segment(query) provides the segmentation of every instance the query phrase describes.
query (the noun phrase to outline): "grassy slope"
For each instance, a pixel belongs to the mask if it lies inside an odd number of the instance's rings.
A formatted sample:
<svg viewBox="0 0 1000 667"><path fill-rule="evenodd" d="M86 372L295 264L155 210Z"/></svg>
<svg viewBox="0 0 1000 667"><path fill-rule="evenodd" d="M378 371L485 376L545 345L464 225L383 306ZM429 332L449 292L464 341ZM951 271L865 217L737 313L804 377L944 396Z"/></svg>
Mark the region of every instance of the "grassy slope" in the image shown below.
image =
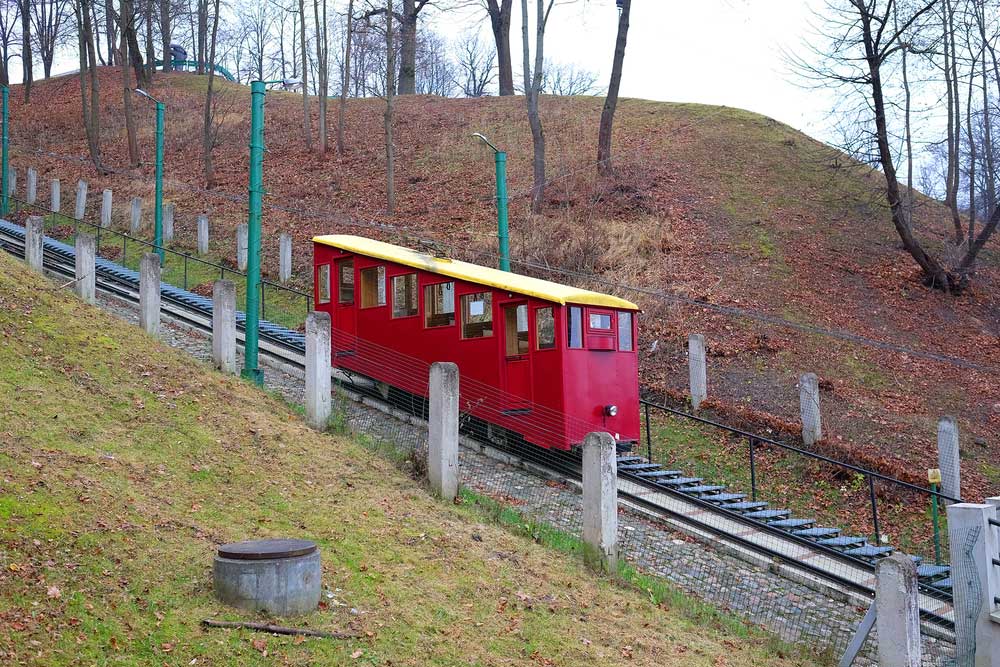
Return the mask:
<svg viewBox="0 0 1000 667"><path fill-rule="evenodd" d="M350 440L310 432L289 407L235 379L225 378L173 350L150 342L141 332L80 303L0 254L0 449L0 659L6 664L238 665L261 664L512 664L801 665L767 652L762 642L697 622L683 612L652 605L645 595L594 578L577 563L488 524L473 509L436 504L420 486ZM198 620L209 616L234 617L212 598L210 564L214 544L251 537L291 534L318 540L324 556L323 582L346 606L332 605L293 623L319 628L360 632L356 641L300 640L201 628Z"/></svg>
<svg viewBox="0 0 1000 667"><path fill-rule="evenodd" d="M548 144L548 187L546 216L529 220L526 212L531 146L521 98L465 100L401 97L397 119L397 214L392 223L456 246L458 255L493 250L492 168L489 154L468 136L479 130L509 151L514 256L596 272L610 280L657 287L682 295L750 309L803 324L845 329L880 340L1000 366L997 251L985 251L973 294L958 300L923 289L910 259L900 251L879 193L879 178L799 132L757 114L723 107L622 100L616 120L616 180L597 181L592 165L600 98L545 98L541 106ZM642 359L645 385L679 395L685 387L684 341L691 331L707 333L712 357L711 390L720 410L761 412L767 423L793 425L797 419L796 379L802 371L816 371L824 379L825 428L839 455L920 479L935 460L932 446L935 420L942 414L958 414L963 432L987 442L967 449L970 463L964 479L972 496L996 491L1000 478L990 463L1000 447L1000 383L992 376L863 346L626 294L644 306L643 351L654 338L660 340L659 353ZM413 243L399 234L345 224L345 214L362 223L385 220L381 100L352 100L347 111L348 153L321 158L303 150L300 97L275 91L268 96L268 202L324 214L319 218L267 208L265 229L291 230L302 244L313 234L346 231ZM24 149L86 154L78 117L78 80L68 77L37 84L30 108L12 94L15 162L35 165L67 180L79 175L91 180L91 190L112 185L117 193L152 195L150 175L140 171L97 178L86 164L26 153ZM181 239L192 237L194 211L210 211L223 255L232 253L229 232L245 213L224 196L192 192L189 186L200 187L200 115L205 79L185 74L159 77L153 92L168 102L167 164L172 180L167 193L190 218L177 224ZM247 89L225 83L220 100L222 127L215 153L219 190L240 195L246 188ZM116 168L126 163L117 72L104 73L105 157ZM923 199L916 220L917 232L939 249L949 224L940 206ZM265 267L276 270L274 233L267 235ZM141 117L143 150L151 146L151 117ZM295 258L303 270L311 257L304 245Z"/></svg>

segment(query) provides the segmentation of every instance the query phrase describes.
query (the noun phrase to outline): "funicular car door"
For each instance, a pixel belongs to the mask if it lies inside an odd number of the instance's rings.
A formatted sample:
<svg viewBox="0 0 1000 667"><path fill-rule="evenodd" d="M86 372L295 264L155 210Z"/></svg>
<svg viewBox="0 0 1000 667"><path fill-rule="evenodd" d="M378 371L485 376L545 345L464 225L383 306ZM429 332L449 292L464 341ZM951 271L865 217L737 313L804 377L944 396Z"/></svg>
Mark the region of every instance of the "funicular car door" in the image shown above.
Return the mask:
<svg viewBox="0 0 1000 667"><path fill-rule="evenodd" d="M353 258L338 260L335 264L335 279L336 287L332 326L333 350L334 356L344 356L354 354L356 350L357 336L357 324L355 306L355 264Z"/></svg>
<svg viewBox="0 0 1000 667"><path fill-rule="evenodd" d="M507 410L518 410L529 409L532 401L532 376L528 319L528 302L512 302L502 304L503 320L503 380L508 402Z"/></svg>

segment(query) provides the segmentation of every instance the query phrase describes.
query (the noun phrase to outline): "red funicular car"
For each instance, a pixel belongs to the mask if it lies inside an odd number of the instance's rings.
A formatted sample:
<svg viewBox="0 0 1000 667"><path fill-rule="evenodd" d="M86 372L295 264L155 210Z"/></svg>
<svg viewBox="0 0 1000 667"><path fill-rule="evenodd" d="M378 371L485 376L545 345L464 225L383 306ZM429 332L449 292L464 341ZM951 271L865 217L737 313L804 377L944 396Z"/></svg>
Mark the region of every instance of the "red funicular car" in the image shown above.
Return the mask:
<svg viewBox="0 0 1000 667"><path fill-rule="evenodd" d="M542 447L568 450L580 444L587 432L598 430L611 432L623 447L639 439L639 420L636 305L621 298L424 253L351 234L314 237L315 310L330 313L333 325L333 365L417 396L427 396L427 364L440 361L456 362L460 372L460 408L498 432L504 430Z"/></svg>

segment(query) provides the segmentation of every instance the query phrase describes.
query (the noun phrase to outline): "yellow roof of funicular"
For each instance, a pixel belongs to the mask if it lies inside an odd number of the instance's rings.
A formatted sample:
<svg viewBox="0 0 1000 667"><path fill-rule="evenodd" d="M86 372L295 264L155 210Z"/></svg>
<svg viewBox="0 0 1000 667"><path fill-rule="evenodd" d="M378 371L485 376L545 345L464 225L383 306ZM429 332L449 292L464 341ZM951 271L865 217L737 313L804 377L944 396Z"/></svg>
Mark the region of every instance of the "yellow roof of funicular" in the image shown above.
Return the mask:
<svg viewBox="0 0 1000 667"><path fill-rule="evenodd" d="M326 235L313 237L313 242L342 249L357 254L380 259L424 270L473 283L480 284L565 305L569 303L589 305L620 309L639 310L636 304L617 297L544 280L456 260L436 257L392 244L353 235Z"/></svg>

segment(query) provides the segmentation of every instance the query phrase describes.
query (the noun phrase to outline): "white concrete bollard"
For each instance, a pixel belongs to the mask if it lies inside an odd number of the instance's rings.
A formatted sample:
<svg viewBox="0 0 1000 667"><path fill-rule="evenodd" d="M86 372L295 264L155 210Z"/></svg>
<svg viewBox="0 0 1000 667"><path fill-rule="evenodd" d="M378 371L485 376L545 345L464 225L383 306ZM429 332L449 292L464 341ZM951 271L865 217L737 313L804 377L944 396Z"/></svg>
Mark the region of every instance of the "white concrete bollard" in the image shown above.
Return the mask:
<svg viewBox="0 0 1000 667"><path fill-rule="evenodd" d="M96 254L95 237L90 234L79 232L76 234L75 249L75 284L74 289L77 295L86 303L93 305L97 301L95 292L96 284L95 260Z"/></svg>
<svg viewBox="0 0 1000 667"><path fill-rule="evenodd" d="M707 397L706 349L704 336L700 334L691 334L688 341L689 363L689 381L691 400L693 408L696 412Z"/></svg>
<svg viewBox="0 0 1000 667"><path fill-rule="evenodd" d="M28 266L38 272L43 272L43 252L44 230L44 219L40 216L31 216L26 220L25 231L25 260Z"/></svg>
<svg viewBox="0 0 1000 667"><path fill-rule="evenodd" d="M802 440L805 445L812 446L822 439L821 415L820 410L820 396L817 376L812 372L801 375L799 384L800 394L800 412L802 427Z"/></svg>
<svg viewBox="0 0 1000 667"><path fill-rule="evenodd" d="M961 479L960 444L958 427L956 418L949 416L939 419L937 434L938 458L938 466L941 472L941 493L954 498L961 498Z"/></svg>
<svg viewBox="0 0 1000 667"><path fill-rule="evenodd" d="M60 183L59 179L52 179L50 183L50 210L54 213L59 213L61 204L61 196Z"/></svg>
<svg viewBox="0 0 1000 667"><path fill-rule="evenodd" d="M158 336L160 325L160 305L161 297L160 290L161 276L160 257L154 253L145 253L142 257L140 263L140 325L145 332L153 336Z"/></svg>
<svg viewBox="0 0 1000 667"><path fill-rule="evenodd" d="M432 492L447 502L454 501L458 494L459 482L459 463L458 458L459 436L459 370L456 364L449 362L438 362L431 365L429 377L428 468L428 479Z"/></svg>
<svg viewBox="0 0 1000 667"><path fill-rule="evenodd" d="M17 189L17 172L14 167L10 167L8 174L8 195L12 196L16 195Z"/></svg>
<svg viewBox="0 0 1000 667"><path fill-rule="evenodd" d="M112 211L113 193L111 189L103 189L100 219L100 226L103 228L109 228L112 220Z"/></svg>
<svg viewBox="0 0 1000 667"><path fill-rule="evenodd" d="M1000 618L991 620L991 613L1000 616L1000 612L994 598L1000 595L1000 568L992 562L1000 553L1000 532L990 521L997 521L999 498L983 504L955 503L947 507L948 528L953 600L952 606L956 611L956 643L958 650L956 664L973 664L977 667L1000 667ZM963 649L969 652L974 645L975 655L963 655Z"/></svg>
<svg viewBox="0 0 1000 667"><path fill-rule="evenodd" d="M130 233L134 235L138 234L142 228L142 199L139 197L133 197L131 201L130 218Z"/></svg>
<svg viewBox="0 0 1000 667"><path fill-rule="evenodd" d="M162 232L163 244L166 245L173 242L174 236L174 206L171 202L163 205Z"/></svg>
<svg viewBox="0 0 1000 667"><path fill-rule="evenodd" d="M237 344L236 327L236 292L235 285L232 281L224 280L217 280L213 285L212 349L213 363L216 369L228 374L237 374L236 351Z"/></svg>
<svg viewBox="0 0 1000 667"><path fill-rule="evenodd" d="M910 557L898 552L878 562L876 569L876 620L879 663L880 667L921 667L921 638L916 563Z"/></svg>
<svg viewBox="0 0 1000 667"><path fill-rule="evenodd" d="M197 224L197 250L199 254L204 255L208 253L209 249L209 223L207 215L198 215Z"/></svg>
<svg viewBox="0 0 1000 667"><path fill-rule="evenodd" d="M583 445L583 540L589 552L585 555L590 563L604 571L614 573L617 565L617 534L618 530L617 505L617 456L615 440L609 433L595 432L586 436Z"/></svg>
<svg viewBox="0 0 1000 667"><path fill-rule="evenodd" d="M79 220L83 220L85 216L87 195L88 193L88 183L83 180L79 180L77 185L74 212L74 219Z"/></svg>
<svg viewBox="0 0 1000 667"><path fill-rule="evenodd" d="M306 421L309 426L320 431L325 431L328 426L332 411L331 398L331 341L332 327L329 313L313 311L307 315L305 327L306 348L305 353L305 399Z"/></svg>
<svg viewBox="0 0 1000 667"><path fill-rule="evenodd" d="M279 238L279 278L281 283L285 283L291 278L292 272L292 237L288 234L282 233Z"/></svg>
<svg viewBox="0 0 1000 667"><path fill-rule="evenodd" d="M239 271L247 271L248 247L248 228L247 224L241 224L237 226L236 235L237 257L237 266Z"/></svg>
<svg viewBox="0 0 1000 667"><path fill-rule="evenodd" d="M32 168L28 168L26 174L26 202L30 205L35 205L37 198L37 171Z"/></svg>

